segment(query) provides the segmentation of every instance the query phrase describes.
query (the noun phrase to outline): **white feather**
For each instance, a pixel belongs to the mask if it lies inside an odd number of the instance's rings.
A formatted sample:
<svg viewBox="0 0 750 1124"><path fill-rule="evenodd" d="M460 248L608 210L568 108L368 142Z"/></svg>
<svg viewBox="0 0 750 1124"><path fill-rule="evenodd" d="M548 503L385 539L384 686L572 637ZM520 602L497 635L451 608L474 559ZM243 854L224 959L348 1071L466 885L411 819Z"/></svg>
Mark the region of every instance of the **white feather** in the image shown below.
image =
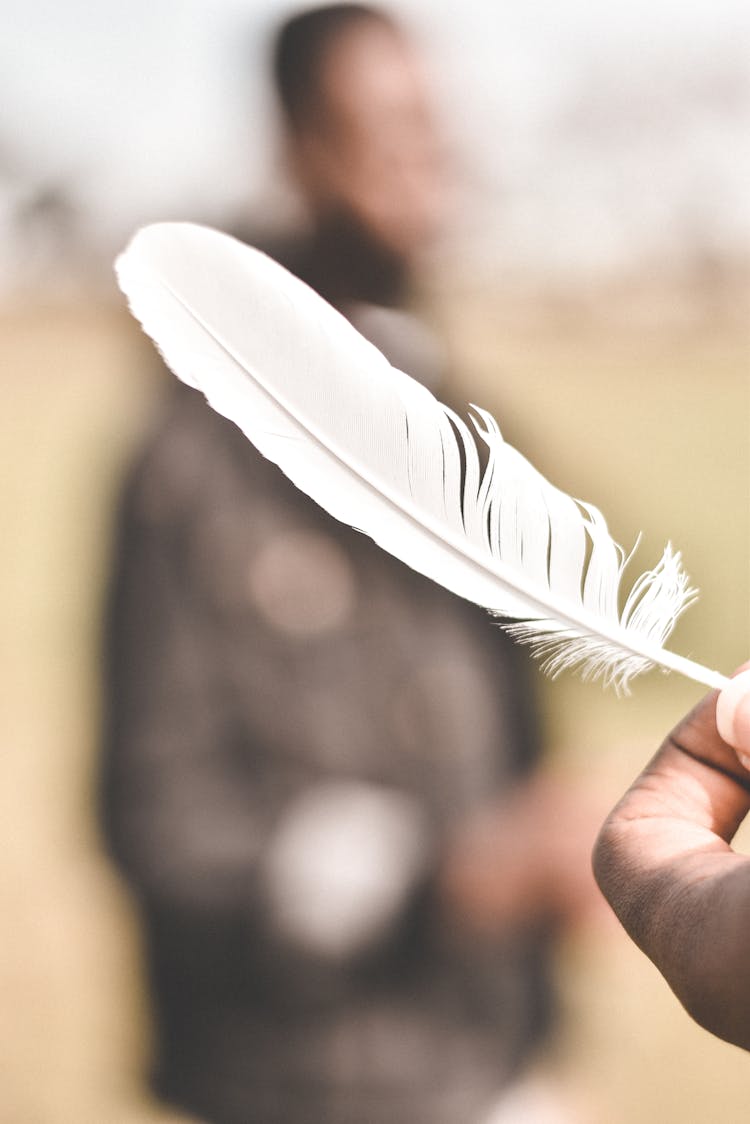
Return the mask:
<svg viewBox="0 0 750 1124"><path fill-rule="evenodd" d="M710 686L722 686L724 677L662 648L677 618L695 596L670 545L657 566L637 579L620 613L618 606L624 556L598 510L557 490L515 449L504 441L493 417L477 407L471 421L488 454L483 468L470 428L420 384L394 368L345 319L304 284L266 256L218 232L188 224L159 224L140 230L117 263L118 279L133 311L179 378L202 391L213 408L237 424L251 441L299 487L335 517L358 528L411 567L495 615L515 621L507 629L541 656L551 674L578 664L586 677L600 677L619 688L654 664L678 671Z"/></svg>

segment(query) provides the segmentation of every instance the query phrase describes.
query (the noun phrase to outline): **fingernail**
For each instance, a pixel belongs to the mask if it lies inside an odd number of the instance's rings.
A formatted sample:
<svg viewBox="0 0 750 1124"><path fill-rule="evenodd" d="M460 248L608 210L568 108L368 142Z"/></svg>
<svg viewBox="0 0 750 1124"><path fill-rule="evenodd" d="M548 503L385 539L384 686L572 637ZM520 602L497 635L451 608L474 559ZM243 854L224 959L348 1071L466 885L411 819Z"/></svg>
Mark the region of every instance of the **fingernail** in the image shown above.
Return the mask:
<svg viewBox="0 0 750 1124"><path fill-rule="evenodd" d="M716 718L718 731L722 739L739 751L738 755L744 767L750 770L750 668L735 676L722 691L717 699Z"/></svg>

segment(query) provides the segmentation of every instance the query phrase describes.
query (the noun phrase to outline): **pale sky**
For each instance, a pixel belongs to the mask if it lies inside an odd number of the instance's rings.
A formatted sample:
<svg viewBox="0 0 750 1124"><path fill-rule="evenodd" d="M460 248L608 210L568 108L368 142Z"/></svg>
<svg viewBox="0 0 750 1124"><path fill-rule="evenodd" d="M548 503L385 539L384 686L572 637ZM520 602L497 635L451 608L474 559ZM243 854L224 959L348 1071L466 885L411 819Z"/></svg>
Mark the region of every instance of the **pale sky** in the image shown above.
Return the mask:
<svg viewBox="0 0 750 1124"><path fill-rule="evenodd" d="M628 0L617 6L590 0L405 0L391 8L408 19L429 49L436 92L466 167L468 223L488 252L508 261L554 269L616 267L640 256L680 254L691 237L711 251L739 254L750 250L750 4L745 0ZM229 208L264 205L275 170L265 66L267 35L290 4L274 0L26 0L22 4L0 0L0 154L5 148L17 170L4 184L7 197L39 177L70 185L93 238L109 247L142 221L178 216L220 220Z"/></svg>

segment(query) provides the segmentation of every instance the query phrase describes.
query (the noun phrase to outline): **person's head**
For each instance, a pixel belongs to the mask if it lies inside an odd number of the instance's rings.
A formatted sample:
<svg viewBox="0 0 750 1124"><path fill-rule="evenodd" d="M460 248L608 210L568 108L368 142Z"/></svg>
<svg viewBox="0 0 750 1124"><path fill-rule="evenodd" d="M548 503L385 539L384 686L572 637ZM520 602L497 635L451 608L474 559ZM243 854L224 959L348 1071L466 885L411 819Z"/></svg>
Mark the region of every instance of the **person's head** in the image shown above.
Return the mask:
<svg viewBox="0 0 750 1124"><path fill-rule="evenodd" d="M430 239L441 219L443 180L440 145L417 52L402 29L387 14L369 6L345 3L305 11L286 22L278 34L274 55L274 77L286 126L293 171L315 216L342 213L363 227L381 247L407 260Z"/></svg>

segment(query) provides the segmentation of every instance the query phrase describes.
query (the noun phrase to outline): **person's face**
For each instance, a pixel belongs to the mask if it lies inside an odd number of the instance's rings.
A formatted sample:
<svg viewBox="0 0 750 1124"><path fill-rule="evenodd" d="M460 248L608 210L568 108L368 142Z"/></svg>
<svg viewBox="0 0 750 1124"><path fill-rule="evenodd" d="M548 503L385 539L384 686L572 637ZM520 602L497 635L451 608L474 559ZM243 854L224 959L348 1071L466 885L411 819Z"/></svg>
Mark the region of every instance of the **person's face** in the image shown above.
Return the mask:
<svg viewBox="0 0 750 1124"><path fill-rule="evenodd" d="M445 176L440 143L418 58L408 43L393 31L378 24L365 24L342 33L329 47L321 73L320 110L318 117L299 132L293 154L299 180L315 212L342 208L359 221L382 246L407 259L423 248L439 227L444 206Z"/></svg>

